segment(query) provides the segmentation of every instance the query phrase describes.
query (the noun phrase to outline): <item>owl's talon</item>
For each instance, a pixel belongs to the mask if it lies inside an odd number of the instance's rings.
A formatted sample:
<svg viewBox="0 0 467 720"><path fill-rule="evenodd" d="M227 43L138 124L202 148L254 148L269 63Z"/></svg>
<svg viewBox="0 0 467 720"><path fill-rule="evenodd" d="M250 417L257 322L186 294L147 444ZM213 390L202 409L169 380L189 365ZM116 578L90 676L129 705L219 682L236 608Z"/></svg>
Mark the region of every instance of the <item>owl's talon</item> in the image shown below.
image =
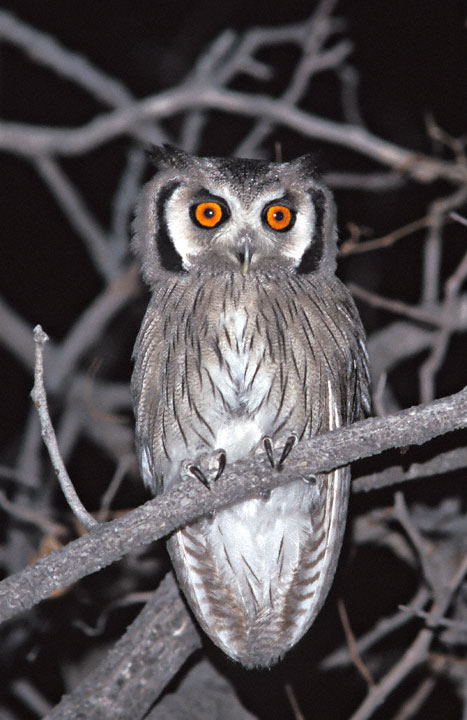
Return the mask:
<svg viewBox="0 0 467 720"><path fill-rule="evenodd" d="M297 435L293 434L287 438L278 465L279 469L281 467L285 460L289 455L293 448L294 448L298 441Z"/></svg>
<svg viewBox="0 0 467 720"><path fill-rule="evenodd" d="M270 437L266 436L263 440L263 445L268 459L272 468L275 466L273 452L272 441Z"/></svg>
<svg viewBox="0 0 467 720"><path fill-rule="evenodd" d="M189 473L191 474L205 486L209 490L211 490L209 483L205 475L199 467L195 465L189 465L188 468Z"/></svg>
<svg viewBox="0 0 467 720"><path fill-rule="evenodd" d="M214 478L214 482L215 482L220 478L224 471L226 464L226 454L224 450L220 450L218 454L218 469L216 474Z"/></svg>
<svg viewBox="0 0 467 720"><path fill-rule="evenodd" d="M222 448L214 452L204 453L196 458L196 463L187 463L185 466L186 472L192 477L200 481L207 489L211 490L211 485L219 479L223 473L226 466L227 458L226 453Z"/></svg>

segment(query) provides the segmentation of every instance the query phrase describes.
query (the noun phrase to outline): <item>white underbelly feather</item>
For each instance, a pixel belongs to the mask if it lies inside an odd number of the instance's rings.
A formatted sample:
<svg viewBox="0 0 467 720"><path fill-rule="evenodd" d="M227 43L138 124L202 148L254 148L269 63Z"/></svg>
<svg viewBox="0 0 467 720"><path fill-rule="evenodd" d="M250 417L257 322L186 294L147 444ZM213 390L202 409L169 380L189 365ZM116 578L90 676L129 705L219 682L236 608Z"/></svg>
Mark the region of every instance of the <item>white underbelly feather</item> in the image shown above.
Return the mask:
<svg viewBox="0 0 467 720"><path fill-rule="evenodd" d="M247 455L269 431L271 411L264 402L270 390L274 374L264 363L265 349L263 343L258 340L251 346L249 339L251 331L247 333L248 317L246 311L242 310L224 317L221 322L222 330L226 330L230 341L224 340L220 348L222 355L222 363L213 362L207 366L210 379L223 399L223 403L209 409L208 413L216 438L216 448L225 449L229 463Z"/></svg>
<svg viewBox="0 0 467 720"><path fill-rule="evenodd" d="M349 471L341 468L312 486L300 480L273 490L269 498L248 500L219 512L211 520L203 520L176 533L169 542L169 551L179 570L179 579L205 631L216 638L216 642L243 663L257 665L268 664L292 646L306 631L320 610L333 579L344 532L349 484ZM262 641L269 650L263 656Z"/></svg>

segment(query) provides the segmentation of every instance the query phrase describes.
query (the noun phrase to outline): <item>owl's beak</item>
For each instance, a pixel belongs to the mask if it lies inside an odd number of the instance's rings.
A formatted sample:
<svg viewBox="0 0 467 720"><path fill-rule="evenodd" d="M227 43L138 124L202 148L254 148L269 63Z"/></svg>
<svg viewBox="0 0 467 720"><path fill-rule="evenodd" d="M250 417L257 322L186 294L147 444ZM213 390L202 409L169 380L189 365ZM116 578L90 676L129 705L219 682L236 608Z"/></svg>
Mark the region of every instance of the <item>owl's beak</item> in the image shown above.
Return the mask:
<svg viewBox="0 0 467 720"><path fill-rule="evenodd" d="M250 245L247 240L243 245L241 250L237 251L237 256L240 262L241 266L241 270L243 277L247 274L250 267L251 259L251 250Z"/></svg>

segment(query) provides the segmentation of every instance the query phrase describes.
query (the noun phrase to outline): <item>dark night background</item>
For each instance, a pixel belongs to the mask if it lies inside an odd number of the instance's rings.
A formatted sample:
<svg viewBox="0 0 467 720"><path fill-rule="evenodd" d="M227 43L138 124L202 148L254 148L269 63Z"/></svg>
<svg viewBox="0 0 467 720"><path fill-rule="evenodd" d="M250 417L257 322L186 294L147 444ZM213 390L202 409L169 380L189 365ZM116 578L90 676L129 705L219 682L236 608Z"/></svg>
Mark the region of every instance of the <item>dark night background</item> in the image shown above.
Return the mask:
<svg viewBox="0 0 467 720"><path fill-rule="evenodd" d="M360 110L369 131L396 144L425 154L448 153L427 136L426 121L430 116L449 136L465 136L467 112L467 8L465 2L342 0L333 14L346 22L342 32L355 46L350 59L359 74ZM179 84L208 44L227 27L240 32L253 25L275 26L307 19L316 3L301 1L278 3L265 0L228 2L122 0L95 2L84 0L15 1L0 4L27 23L54 36L62 45L89 59L98 68L121 81L137 99ZM414 594L417 581L409 568L386 549L364 546L356 551L348 540L334 588L312 631L276 670L246 673L211 648L207 651L234 684L245 706L260 718L294 718L283 685L292 682L305 718L348 718L366 689L360 676L346 668L325 673L316 668L320 659L344 640L335 602L345 585L346 607L357 636ZM66 218L30 164L19 156L3 153L0 210L2 220L0 294L32 328L39 321L52 339L60 341L103 285ZM93 625L100 611L92 608L95 595L103 592L97 575L83 580L81 588L56 601L57 611L49 613L45 602L24 620L31 632L16 643L11 634L0 646L0 671L4 688L18 676L28 676L53 703L63 691L56 669L57 662L72 664L97 644L117 639L138 608L112 614L103 638L88 638L70 623L76 615ZM55 75L6 42L0 49L0 85L1 115L4 120L52 126L79 126L107 109L75 85ZM375 238L423 216L431 199L450 193L448 184L437 182L429 185L413 184L382 193L336 191L340 236L345 239L349 221L369 228ZM421 272L420 250L423 236L420 232L383 251L343 258L338 274L382 295L415 304L420 296ZM109 223L111 204L130 141L124 137L108 143L92 153L59 161L104 227ZM2 387L0 410L2 464L12 464L20 443L30 403L31 377L6 349L0 348ZM82 365L85 370L99 357L106 378L127 382L131 372L131 348L148 298L143 288L138 299L114 320L111 330ZM374 171L379 166L350 151L315 142L288 131L277 131L264 146L265 154L272 156L275 139L281 141L284 160L306 152L315 152L322 170ZM113 472L104 453L84 442L71 456L69 468L91 510L95 493L103 492ZM251 121L216 113L203 139L201 154L226 155L232 153ZM341 120L335 76L325 73L317 78L301 107L325 117ZM465 337L457 336L438 380L437 395L451 394L467 383ZM249 78L238 78L232 87L247 91L281 93L296 58L296 48L285 46L264 51L264 61L274 56L283 73L261 87ZM446 681L438 683L428 707L415 718L461 718L460 704ZM401 408L419 402L416 380L419 362L408 360L392 378L393 390ZM466 228L453 226L442 264L446 276L455 269L466 249ZM124 510L147 499L136 477L125 482L115 504ZM368 335L393 319L389 313L359 306ZM393 718L404 694L419 678L415 673L374 718ZM389 652L399 653L419 627L415 624L404 626ZM357 515L377 502L372 494L354 499L353 512ZM104 584L122 583L123 568L106 569ZM12 699L13 717L36 717ZM435 503L439 498L435 484L426 483L426 495ZM151 577L137 577L137 589L152 589ZM179 119L168 120L164 125L176 139ZM378 494L379 506L391 504L391 491ZM461 478L451 475L446 485L455 493ZM57 514L66 512L57 491ZM416 498L418 489L411 487L407 494Z"/></svg>

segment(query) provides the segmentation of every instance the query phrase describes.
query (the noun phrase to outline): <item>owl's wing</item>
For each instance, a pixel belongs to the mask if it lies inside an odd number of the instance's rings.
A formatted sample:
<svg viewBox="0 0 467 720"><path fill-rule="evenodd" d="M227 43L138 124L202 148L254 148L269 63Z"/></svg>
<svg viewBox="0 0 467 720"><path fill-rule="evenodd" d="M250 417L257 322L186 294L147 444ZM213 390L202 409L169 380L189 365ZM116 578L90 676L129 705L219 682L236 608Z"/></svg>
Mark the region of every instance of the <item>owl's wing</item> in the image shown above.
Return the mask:
<svg viewBox="0 0 467 720"><path fill-rule="evenodd" d="M313 316L317 326L315 355L319 378L323 380L320 393L325 399L320 416L323 423L316 431L320 433L350 424L369 415L371 409L369 364L364 331L357 309L349 292L340 280L334 276L319 283L313 280L308 281L311 291L308 297L307 309Z"/></svg>
<svg viewBox="0 0 467 720"><path fill-rule="evenodd" d="M135 344L133 355L135 362L131 385L133 404L135 409L136 423L135 437L137 457L143 480L147 488L155 494L161 490L162 478L158 478L154 466L154 449L155 425L157 421L161 390L161 381L160 377L162 357L161 328L161 319L157 311L157 305L152 301L148 308Z"/></svg>
<svg viewBox="0 0 467 720"><path fill-rule="evenodd" d="M363 327L350 294L336 277L325 283L312 279L307 281L309 292L301 304L310 319L310 323L302 323L302 329L313 332L313 366L309 405L312 409L310 420L312 434L330 431L349 424L370 414L369 372ZM300 545L300 558L290 591L291 608L295 602L295 615L298 619L290 644L293 645L310 626L321 608L332 584L344 535L350 486L350 466L318 476L319 500L312 504L312 531L303 533Z"/></svg>
<svg viewBox="0 0 467 720"><path fill-rule="evenodd" d="M317 484L319 496L319 500L312 504L311 522L312 532L303 532L300 550L299 572L295 573L294 582L289 601L296 604L295 608L296 624L289 643L291 647L302 636L311 625L322 607L333 582L345 531L351 477L349 466L319 476ZM329 380L327 384L328 430L334 430L342 425L342 398L337 399Z"/></svg>

